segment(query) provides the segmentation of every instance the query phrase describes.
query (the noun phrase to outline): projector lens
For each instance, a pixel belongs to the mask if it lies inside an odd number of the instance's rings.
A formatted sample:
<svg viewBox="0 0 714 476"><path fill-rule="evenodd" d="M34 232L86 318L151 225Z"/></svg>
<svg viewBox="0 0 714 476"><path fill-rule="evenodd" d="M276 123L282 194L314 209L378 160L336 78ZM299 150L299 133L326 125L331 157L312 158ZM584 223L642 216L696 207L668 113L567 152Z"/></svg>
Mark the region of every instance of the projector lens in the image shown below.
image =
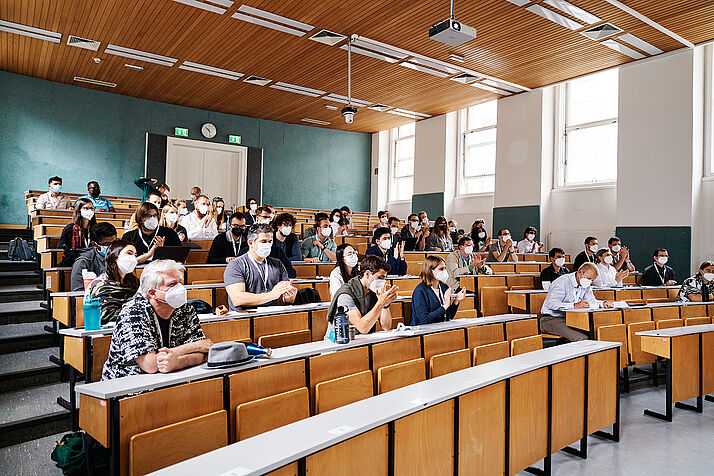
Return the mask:
<svg viewBox="0 0 714 476"><path fill-rule="evenodd" d="M453 25L453 29L456 30L460 30L461 26L459 22L454 22Z"/></svg>

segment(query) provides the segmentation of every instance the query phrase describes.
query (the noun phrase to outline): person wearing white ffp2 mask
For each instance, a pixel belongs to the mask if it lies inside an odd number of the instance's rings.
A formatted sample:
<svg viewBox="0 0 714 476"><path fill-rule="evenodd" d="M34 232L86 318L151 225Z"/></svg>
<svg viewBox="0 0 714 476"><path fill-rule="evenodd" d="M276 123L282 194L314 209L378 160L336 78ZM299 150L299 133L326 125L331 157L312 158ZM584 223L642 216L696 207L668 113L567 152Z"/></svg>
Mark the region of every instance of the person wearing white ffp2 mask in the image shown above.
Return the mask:
<svg viewBox="0 0 714 476"><path fill-rule="evenodd" d="M141 275L138 293L121 308L112 337L109 353L102 372L102 380L106 380L144 373L166 373L203 363L212 343L203 333L196 311L186 300L186 290L183 285L184 266L172 260L158 260L146 266ZM138 334L136 329L143 329Z"/></svg>
<svg viewBox="0 0 714 476"><path fill-rule="evenodd" d="M517 247L518 253L524 254L529 253L539 253L543 252L544 244L535 240L537 231L536 227L530 226L525 229L524 234L524 239L518 242Z"/></svg>
<svg viewBox="0 0 714 476"><path fill-rule="evenodd" d="M302 255L305 261L312 262L334 262L336 259L336 250L337 246L331 237L332 233L332 229L327 218L321 216L319 220L315 223L316 234L302 241L301 249Z"/></svg>
<svg viewBox="0 0 714 476"><path fill-rule="evenodd" d="M210 201L206 195L199 195L194 202L195 208L193 212L188 215L182 220L181 224L186 228L189 240L212 240L218 235L217 225L210 208Z"/></svg>
<svg viewBox="0 0 714 476"><path fill-rule="evenodd" d="M392 240L391 230L386 227L381 227L374 231L373 240L373 245L369 247L365 253L365 256L377 256L385 261L390 267L390 274L395 275L404 275L407 271L407 264L404 258L404 249L405 243L403 240L396 245Z"/></svg>
<svg viewBox="0 0 714 476"><path fill-rule="evenodd" d="M126 240L119 239L112 242L108 247L105 258L105 270L87 287L87 292L91 298L98 299L101 305L101 325L116 321L123 305L135 295L139 286L139 280L133 273L137 265L136 248Z"/></svg>
<svg viewBox="0 0 714 476"><path fill-rule="evenodd" d="M402 229L400 233L400 238L405 241L405 251L421 251L425 249L427 234L428 236L427 228L423 227L417 215L412 213L408 216L406 225Z"/></svg>
<svg viewBox="0 0 714 476"><path fill-rule="evenodd" d="M174 230L163 226L159 226L158 210L151 202L144 202L137 209L134 215L134 219L138 228L127 232L123 235L123 239L132 243L135 247L137 251L139 265L153 259L157 248L164 246L180 246L181 242Z"/></svg>
<svg viewBox="0 0 714 476"><path fill-rule="evenodd" d="M566 311L576 309L599 308L613 308L613 303L609 301L601 301L596 299L593 293L592 282L598 278L598 269L593 263L585 263L578 271L561 276L556 279L550 284L547 295L541 308L540 327L542 332L561 336L570 341L586 340L588 336L566 325L565 317Z"/></svg>
<svg viewBox="0 0 714 476"><path fill-rule="evenodd" d="M630 259L630 253L628 248L622 245L622 243L619 237L614 236L608 239L608 245L613 257L613 265L618 271L627 270L630 272L635 272L635 267Z"/></svg>
<svg viewBox="0 0 714 476"><path fill-rule="evenodd" d="M296 224L296 220L294 216L289 213L281 213L276 218L273 224L274 234L274 242L278 248L282 249L290 261L301 261L303 258L300 248L299 237L292 231Z"/></svg>
<svg viewBox="0 0 714 476"><path fill-rule="evenodd" d="M487 260L489 262L493 262L518 261L515 244L508 229L500 229L498 236L498 241L489 245L489 252Z"/></svg>
<svg viewBox="0 0 714 476"><path fill-rule="evenodd" d="M697 274L685 280L682 285L675 300L679 302L707 302L714 301L714 261L704 261L700 266Z"/></svg>
<svg viewBox="0 0 714 476"><path fill-rule="evenodd" d="M673 286L677 284L675 278L675 273L674 269L667 265L669 258L667 249L659 248L655 250L653 255L654 263L646 268L643 273L642 280L642 286Z"/></svg>
<svg viewBox="0 0 714 476"><path fill-rule="evenodd" d="M425 258L420 275L421 281L414 290L412 296L412 308L411 321L412 325L423 325L446 321L452 319L457 312L459 303L464 299L466 292L465 288L456 293L446 284L449 279L449 274L445 262L441 257L432 255Z"/></svg>
<svg viewBox="0 0 714 476"><path fill-rule="evenodd" d="M459 277L466 275L488 275L492 274L491 268L485 264L487 256L474 253L474 241L468 236L462 236L457 244L457 248L447 256L446 263L446 267L449 277L447 283L450 288L455 289L459 287Z"/></svg>
<svg viewBox="0 0 714 476"><path fill-rule="evenodd" d="M540 275L541 279L541 283L549 283L543 285L543 289L547 289L551 282L554 281L561 276L570 272L565 266L565 252L560 248L554 247L549 252L549 257L550 265L542 270Z"/></svg>
<svg viewBox="0 0 714 476"><path fill-rule="evenodd" d="M621 287L623 284L623 279L629 275L629 271L627 270L618 271L613 265L613 258L609 248L602 248L596 254L596 266L598 270L598 277L594 280L593 285L597 287Z"/></svg>

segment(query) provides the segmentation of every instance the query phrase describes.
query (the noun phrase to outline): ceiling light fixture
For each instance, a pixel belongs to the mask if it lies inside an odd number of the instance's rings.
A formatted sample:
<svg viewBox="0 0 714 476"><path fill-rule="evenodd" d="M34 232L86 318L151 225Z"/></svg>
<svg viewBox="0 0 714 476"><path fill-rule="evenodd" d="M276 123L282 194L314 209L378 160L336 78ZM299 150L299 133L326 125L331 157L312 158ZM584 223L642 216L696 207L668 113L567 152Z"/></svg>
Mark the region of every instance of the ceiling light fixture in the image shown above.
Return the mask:
<svg viewBox="0 0 714 476"><path fill-rule="evenodd" d="M640 59L645 58L645 55L635 50L612 39L608 39L599 43L634 59Z"/></svg>
<svg viewBox="0 0 714 476"><path fill-rule="evenodd" d="M546 0L543 2L561 11L579 19L588 24L592 24L603 20L600 18L564 0Z"/></svg>
<svg viewBox="0 0 714 476"><path fill-rule="evenodd" d="M233 18L287 33L301 37L314 28L314 26L285 17L242 4L239 8L239 12L232 14Z"/></svg>
<svg viewBox="0 0 714 476"><path fill-rule="evenodd" d="M325 105L325 108L329 110L337 110L338 108L337 106L327 105Z"/></svg>
<svg viewBox="0 0 714 476"><path fill-rule="evenodd" d="M205 74L220 77L227 79L236 80L245 75L242 73L197 63L188 61L184 61L178 68L181 69Z"/></svg>
<svg viewBox="0 0 714 476"><path fill-rule="evenodd" d="M117 84L115 83L108 82L94 79L75 76L73 79L74 81L87 83L95 85L113 88L117 86Z"/></svg>
<svg viewBox="0 0 714 476"><path fill-rule="evenodd" d="M307 118L302 118L301 121L314 124L325 125L330 125L330 122L315 119Z"/></svg>
<svg viewBox="0 0 714 476"><path fill-rule="evenodd" d="M38 39L56 43L60 43L61 39L61 33L54 32L7 21L0 20L0 31L16 34Z"/></svg>
<svg viewBox="0 0 714 476"><path fill-rule="evenodd" d="M221 8L211 4L196 0L173 0L173 1L208 11L219 14L223 14L227 11L226 9L233 5L233 2L228 0L209 0L213 3L227 7L225 8Z"/></svg>
<svg viewBox="0 0 714 476"><path fill-rule="evenodd" d="M629 44L651 55L657 55L663 53L663 50L662 50L639 38L629 33L622 34L616 38Z"/></svg>
<svg viewBox="0 0 714 476"><path fill-rule="evenodd" d="M576 30L584 26L579 23L564 16L545 8L537 3L526 8L526 10L548 20L570 29L571 30Z"/></svg>
<svg viewBox="0 0 714 476"><path fill-rule="evenodd" d="M144 68L141 66L129 64L124 64L125 68L138 71L143 71Z"/></svg>
<svg viewBox="0 0 714 476"><path fill-rule="evenodd" d="M105 53L111 54L124 57L157 64L170 67L174 65L178 60L178 59L156 54L119 46L117 45L109 44L105 49Z"/></svg>
<svg viewBox="0 0 714 476"><path fill-rule="evenodd" d="M449 57L449 59L456 62L463 63L465 60L464 56L462 56L455 54L450 54Z"/></svg>

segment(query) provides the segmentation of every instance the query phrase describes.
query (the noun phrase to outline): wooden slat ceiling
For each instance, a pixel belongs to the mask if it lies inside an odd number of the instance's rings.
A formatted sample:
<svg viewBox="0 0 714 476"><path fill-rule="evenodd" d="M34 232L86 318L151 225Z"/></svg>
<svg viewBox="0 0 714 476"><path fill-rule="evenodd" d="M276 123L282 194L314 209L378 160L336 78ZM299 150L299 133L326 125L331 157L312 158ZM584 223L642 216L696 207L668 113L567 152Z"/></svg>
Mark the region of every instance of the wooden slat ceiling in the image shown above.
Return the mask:
<svg viewBox="0 0 714 476"><path fill-rule="evenodd" d="M409 122L408 118L360 108L352 125L345 124L338 111L325 109L325 105L345 106L339 103L179 69L184 60L347 96L347 52L307 39L322 28L343 34L356 34L445 62L451 52L466 57L463 67L530 88L543 86L634 60L579 34L581 30L573 31L524 10L537 3L553 11L559 11L537 0L521 7L504 0L456 1L456 19L477 29L477 39L453 48L426 37L431 23L449 16L449 0L358 0L347 2L320 0L244 0L247 5L316 26L302 38L231 18L243 2L238 0L221 15L169 0L3 0L0 4L1 20L62 33L60 44L0 31L0 69L7 71L120 94L221 112L301 124L302 117L330 122L329 128L372 133ZM352 54L353 97L435 116L502 96L490 92L357 54ZM714 0L675 0L664 2L625 0L625 4L695 44L714 39ZM684 47L681 43L603 0L569 0L573 4L667 52ZM108 43L179 59L171 68L104 53ZM68 34L102 42L97 52L66 45ZM114 89L73 82L75 75L117 83ZM125 63L143 66L143 71L126 70ZM97 65L93 58L103 58Z"/></svg>

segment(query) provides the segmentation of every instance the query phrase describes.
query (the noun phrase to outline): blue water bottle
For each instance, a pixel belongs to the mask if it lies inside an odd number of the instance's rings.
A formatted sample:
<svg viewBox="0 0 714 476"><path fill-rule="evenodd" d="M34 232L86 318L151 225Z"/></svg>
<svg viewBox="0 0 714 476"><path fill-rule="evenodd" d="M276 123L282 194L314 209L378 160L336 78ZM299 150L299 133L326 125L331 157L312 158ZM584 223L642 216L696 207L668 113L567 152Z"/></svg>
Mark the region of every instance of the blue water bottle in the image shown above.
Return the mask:
<svg viewBox="0 0 714 476"><path fill-rule="evenodd" d="M249 344L245 344L246 349L249 355L262 356L269 357L272 353L272 348L265 348L259 345L251 343L247 343Z"/></svg>
<svg viewBox="0 0 714 476"><path fill-rule="evenodd" d="M350 335L349 328L350 324L347 316L345 306L338 306L336 315L334 319L335 339L336 344L346 344L350 342Z"/></svg>
<svg viewBox="0 0 714 476"><path fill-rule="evenodd" d="M88 297L83 301L84 330L100 330L101 319L100 310L101 308L99 299L95 299Z"/></svg>

